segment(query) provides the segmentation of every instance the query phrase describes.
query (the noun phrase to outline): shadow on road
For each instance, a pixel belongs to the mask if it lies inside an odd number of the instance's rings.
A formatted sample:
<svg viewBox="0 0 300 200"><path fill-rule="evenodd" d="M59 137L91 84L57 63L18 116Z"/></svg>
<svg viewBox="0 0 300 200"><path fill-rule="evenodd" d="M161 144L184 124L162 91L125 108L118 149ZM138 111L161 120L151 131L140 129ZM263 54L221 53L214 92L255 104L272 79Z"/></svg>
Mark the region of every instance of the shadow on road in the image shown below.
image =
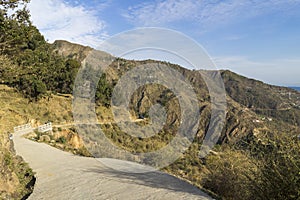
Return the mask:
<svg viewBox="0 0 300 200"><path fill-rule="evenodd" d="M203 197L210 199L209 196L202 192L201 190L194 186L186 182L174 177L164 173L160 172L137 173L130 173L118 171L112 169L106 168L108 169L99 169L93 168L83 171L86 173L100 173L108 177L112 177L113 179L115 178L122 182L127 183L127 184L131 182L137 184L142 185L153 188L162 189L166 189L171 191L187 193Z"/></svg>

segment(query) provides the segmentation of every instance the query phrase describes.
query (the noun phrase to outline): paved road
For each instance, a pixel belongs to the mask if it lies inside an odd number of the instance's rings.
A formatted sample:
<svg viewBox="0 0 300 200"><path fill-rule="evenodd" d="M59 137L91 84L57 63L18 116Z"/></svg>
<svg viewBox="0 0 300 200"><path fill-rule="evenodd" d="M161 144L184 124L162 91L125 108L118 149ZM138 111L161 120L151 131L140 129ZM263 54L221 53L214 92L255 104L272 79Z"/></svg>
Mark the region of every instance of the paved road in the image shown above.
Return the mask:
<svg viewBox="0 0 300 200"><path fill-rule="evenodd" d="M202 200L211 199L201 191L193 186L166 174L159 172L154 172L141 174L127 173L115 171L107 167L95 159L75 156L69 153L61 151L45 144L35 142L25 139L20 134L14 135L14 143L17 154L23 157L25 161L29 163L31 167L36 173L37 180L33 194L28 199L37 200L41 199L48 200L56 199L61 200L70 200L74 199L78 200L93 199L107 200L108 199L114 200L153 199L173 199L198 199ZM134 170L135 165L129 165Z"/></svg>

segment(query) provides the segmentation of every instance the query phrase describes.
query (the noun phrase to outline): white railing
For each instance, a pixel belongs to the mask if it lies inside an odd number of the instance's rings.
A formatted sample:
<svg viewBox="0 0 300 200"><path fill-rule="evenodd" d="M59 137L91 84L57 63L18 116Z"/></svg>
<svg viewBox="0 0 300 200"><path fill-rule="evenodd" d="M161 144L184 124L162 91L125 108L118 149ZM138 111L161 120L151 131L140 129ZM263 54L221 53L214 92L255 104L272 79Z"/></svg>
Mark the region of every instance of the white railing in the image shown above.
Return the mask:
<svg viewBox="0 0 300 200"><path fill-rule="evenodd" d="M24 134L28 133L33 132L33 128L32 128L31 124L24 124L26 125L22 125L14 127L14 133L24 133Z"/></svg>
<svg viewBox="0 0 300 200"><path fill-rule="evenodd" d="M50 122L44 125L38 126L38 132L43 133L48 131L52 131L52 123Z"/></svg>

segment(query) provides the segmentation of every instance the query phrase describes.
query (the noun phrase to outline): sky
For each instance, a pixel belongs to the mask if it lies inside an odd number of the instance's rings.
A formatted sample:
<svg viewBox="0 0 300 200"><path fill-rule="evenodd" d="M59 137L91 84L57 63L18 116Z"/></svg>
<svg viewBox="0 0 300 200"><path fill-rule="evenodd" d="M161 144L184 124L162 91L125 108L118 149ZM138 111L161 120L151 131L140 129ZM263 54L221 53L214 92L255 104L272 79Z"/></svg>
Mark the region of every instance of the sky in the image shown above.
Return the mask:
<svg viewBox="0 0 300 200"><path fill-rule="evenodd" d="M33 24L37 26L48 41L52 42L59 39L90 46L96 48L104 41L109 39L122 32L143 27L158 27L170 29L184 34L194 40L204 48L219 69L228 69L248 77L257 79L271 84L285 86L300 86L300 0L179 0L133 0L129 1L121 0L32 0L28 6Z"/></svg>

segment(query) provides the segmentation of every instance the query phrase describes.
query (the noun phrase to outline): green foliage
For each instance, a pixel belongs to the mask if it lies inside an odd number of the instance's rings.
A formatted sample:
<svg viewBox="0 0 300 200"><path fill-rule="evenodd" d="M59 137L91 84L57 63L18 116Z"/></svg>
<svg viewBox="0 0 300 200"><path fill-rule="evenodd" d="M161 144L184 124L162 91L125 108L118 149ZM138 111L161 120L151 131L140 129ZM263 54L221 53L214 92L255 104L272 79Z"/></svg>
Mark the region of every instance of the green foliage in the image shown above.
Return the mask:
<svg viewBox="0 0 300 200"><path fill-rule="evenodd" d="M0 143L0 149L3 154L0 157L1 163L0 161L1 171L0 175L4 180L10 180L10 181L14 180L14 175L17 179L18 183L15 188L11 188L14 189L9 193L4 189L6 188L1 188L0 195L0 199L21 199L25 196L29 196L32 192L35 179L33 171L29 168L28 164L23 161L20 156L16 156L11 152L4 148L3 150L2 146L3 142L2 140Z"/></svg>
<svg viewBox="0 0 300 200"><path fill-rule="evenodd" d="M273 137L268 137L261 140L256 140L252 145L256 146L252 152L253 156L261 160L260 170L257 175L252 181L254 188L253 195L255 195L259 198L256 199L268 199L272 200L281 199L287 199L291 200L295 199L299 199L300 195L300 140L296 137L292 137L288 135L277 135ZM261 157L257 157L258 154Z"/></svg>
<svg viewBox="0 0 300 200"><path fill-rule="evenodd" d="M17 8L18 6L23 5L30 2L30 0L0 0L0 5L5 12L6 14L8 10Z"/></svg>
<svg viewBox="0 0 300 200"><path fill-rule="evenodd" d="M29 18L30 16L29 12L26 7L26 3L30 1L26 0L2 0L0 3L0 53L10 54L17 53L28 45L32 38L36 34L36 30L34 30ZM15 8L21 7L19 10ZM19 6L23 4L24 6Z"/></svg>
<svg viewBox="0 0 300 200"><path fill-rule="evenodd" d="M80 65L78 61L71 59L63 58L53 52L55 50L45 40L37 28L32 25L30 21L30 15L25 5L23 8L16 10L17 5L25 4L30 1L24 0L8 0L4 1L0 1L1 8L0 17L0 55L4 56L12 62L16 67L8 69L5 65L0 65L0 73L2 70L2 81L9 85L17 88L24 93L25 96L30 98L37 99L45 94L47 90L63 93L71 93L73 88L73 83ZM8 15L8 11L13 14Z"/></svg>
<svg viewBox="0 0 300 200"><path fill-rule="evenodd" d="M27 199L33 191L34 186L36 179L34 176L35 175L31 168L30 168L28 164L23 161L22 162L20 157L18 157L19 161L19 163L15 163L15 167L14 171L15 171L19 180L20 184L18 191L19 194L15 195L17 196L12 199L19 199L21 196L22 198L23 199Z"/></svg>
<svg viewBox="0 0 300 200"><path fill-rule="evenodd" d="M206 160L206 166L209 172L203 180L203 186L207 189L226 199L242 199L249 200L254 198L264 200L264 199L277 200L277 199L288 200L299 199L300 191L300 142L298 138L293 137L286 135L269 135L259 139L255 138L248 144L249 151L245 150L238 150L231 148L225 148L217 155L210 155Z"/></svg>
<svg viewBox="0 0 300 200"><path fill-rule="evenodd" d="M10 153L6 152L4 155L4 160L3 158L4 162L4 165L9 167L10 169L12 164L13 164L12 155Z"/></svg>
<svg viewBox="0 0 300 200"><path fill-rule="evenodd" d="M67 142L67 141L66 137L62 136L60 137L55 141L62 144L66 144Z"/></svg>
<svg viewBox="0 0 300 200"><path fill-rule="evenodd" d="M24 76L20 77L18 87L17 85L18 89L19 89L24 92L25 96L35 98L36 100L41 96L45 94L46 94L47 89L45 83L44 83L40 80L36 79L35 77L31 75L32 76Z"/></svg>
<svg viewBox="0 0 300 200"><path fill-rule="evenodd" d="M253 174L256 170L256 166L253 159L250 158L241 151L236 151L231 149L227 149L219 154L221 155L212 155L207 158L206 163L207 168L209 171L203 180L203 186L207 189L217 194L225 199L236 200L249 200L253 198L252 194L251 185L252 184L248 177L253 177Z"/></svg>
<svg viewBox="0 0 300 200"><path fill-rule="evenodd" d="M111 98L113 89L111 84L108 83L106 79L106 74L103 73L100 77L97 88L96 93L96 100L106 107L109 107L110 105Z"/></svg>

